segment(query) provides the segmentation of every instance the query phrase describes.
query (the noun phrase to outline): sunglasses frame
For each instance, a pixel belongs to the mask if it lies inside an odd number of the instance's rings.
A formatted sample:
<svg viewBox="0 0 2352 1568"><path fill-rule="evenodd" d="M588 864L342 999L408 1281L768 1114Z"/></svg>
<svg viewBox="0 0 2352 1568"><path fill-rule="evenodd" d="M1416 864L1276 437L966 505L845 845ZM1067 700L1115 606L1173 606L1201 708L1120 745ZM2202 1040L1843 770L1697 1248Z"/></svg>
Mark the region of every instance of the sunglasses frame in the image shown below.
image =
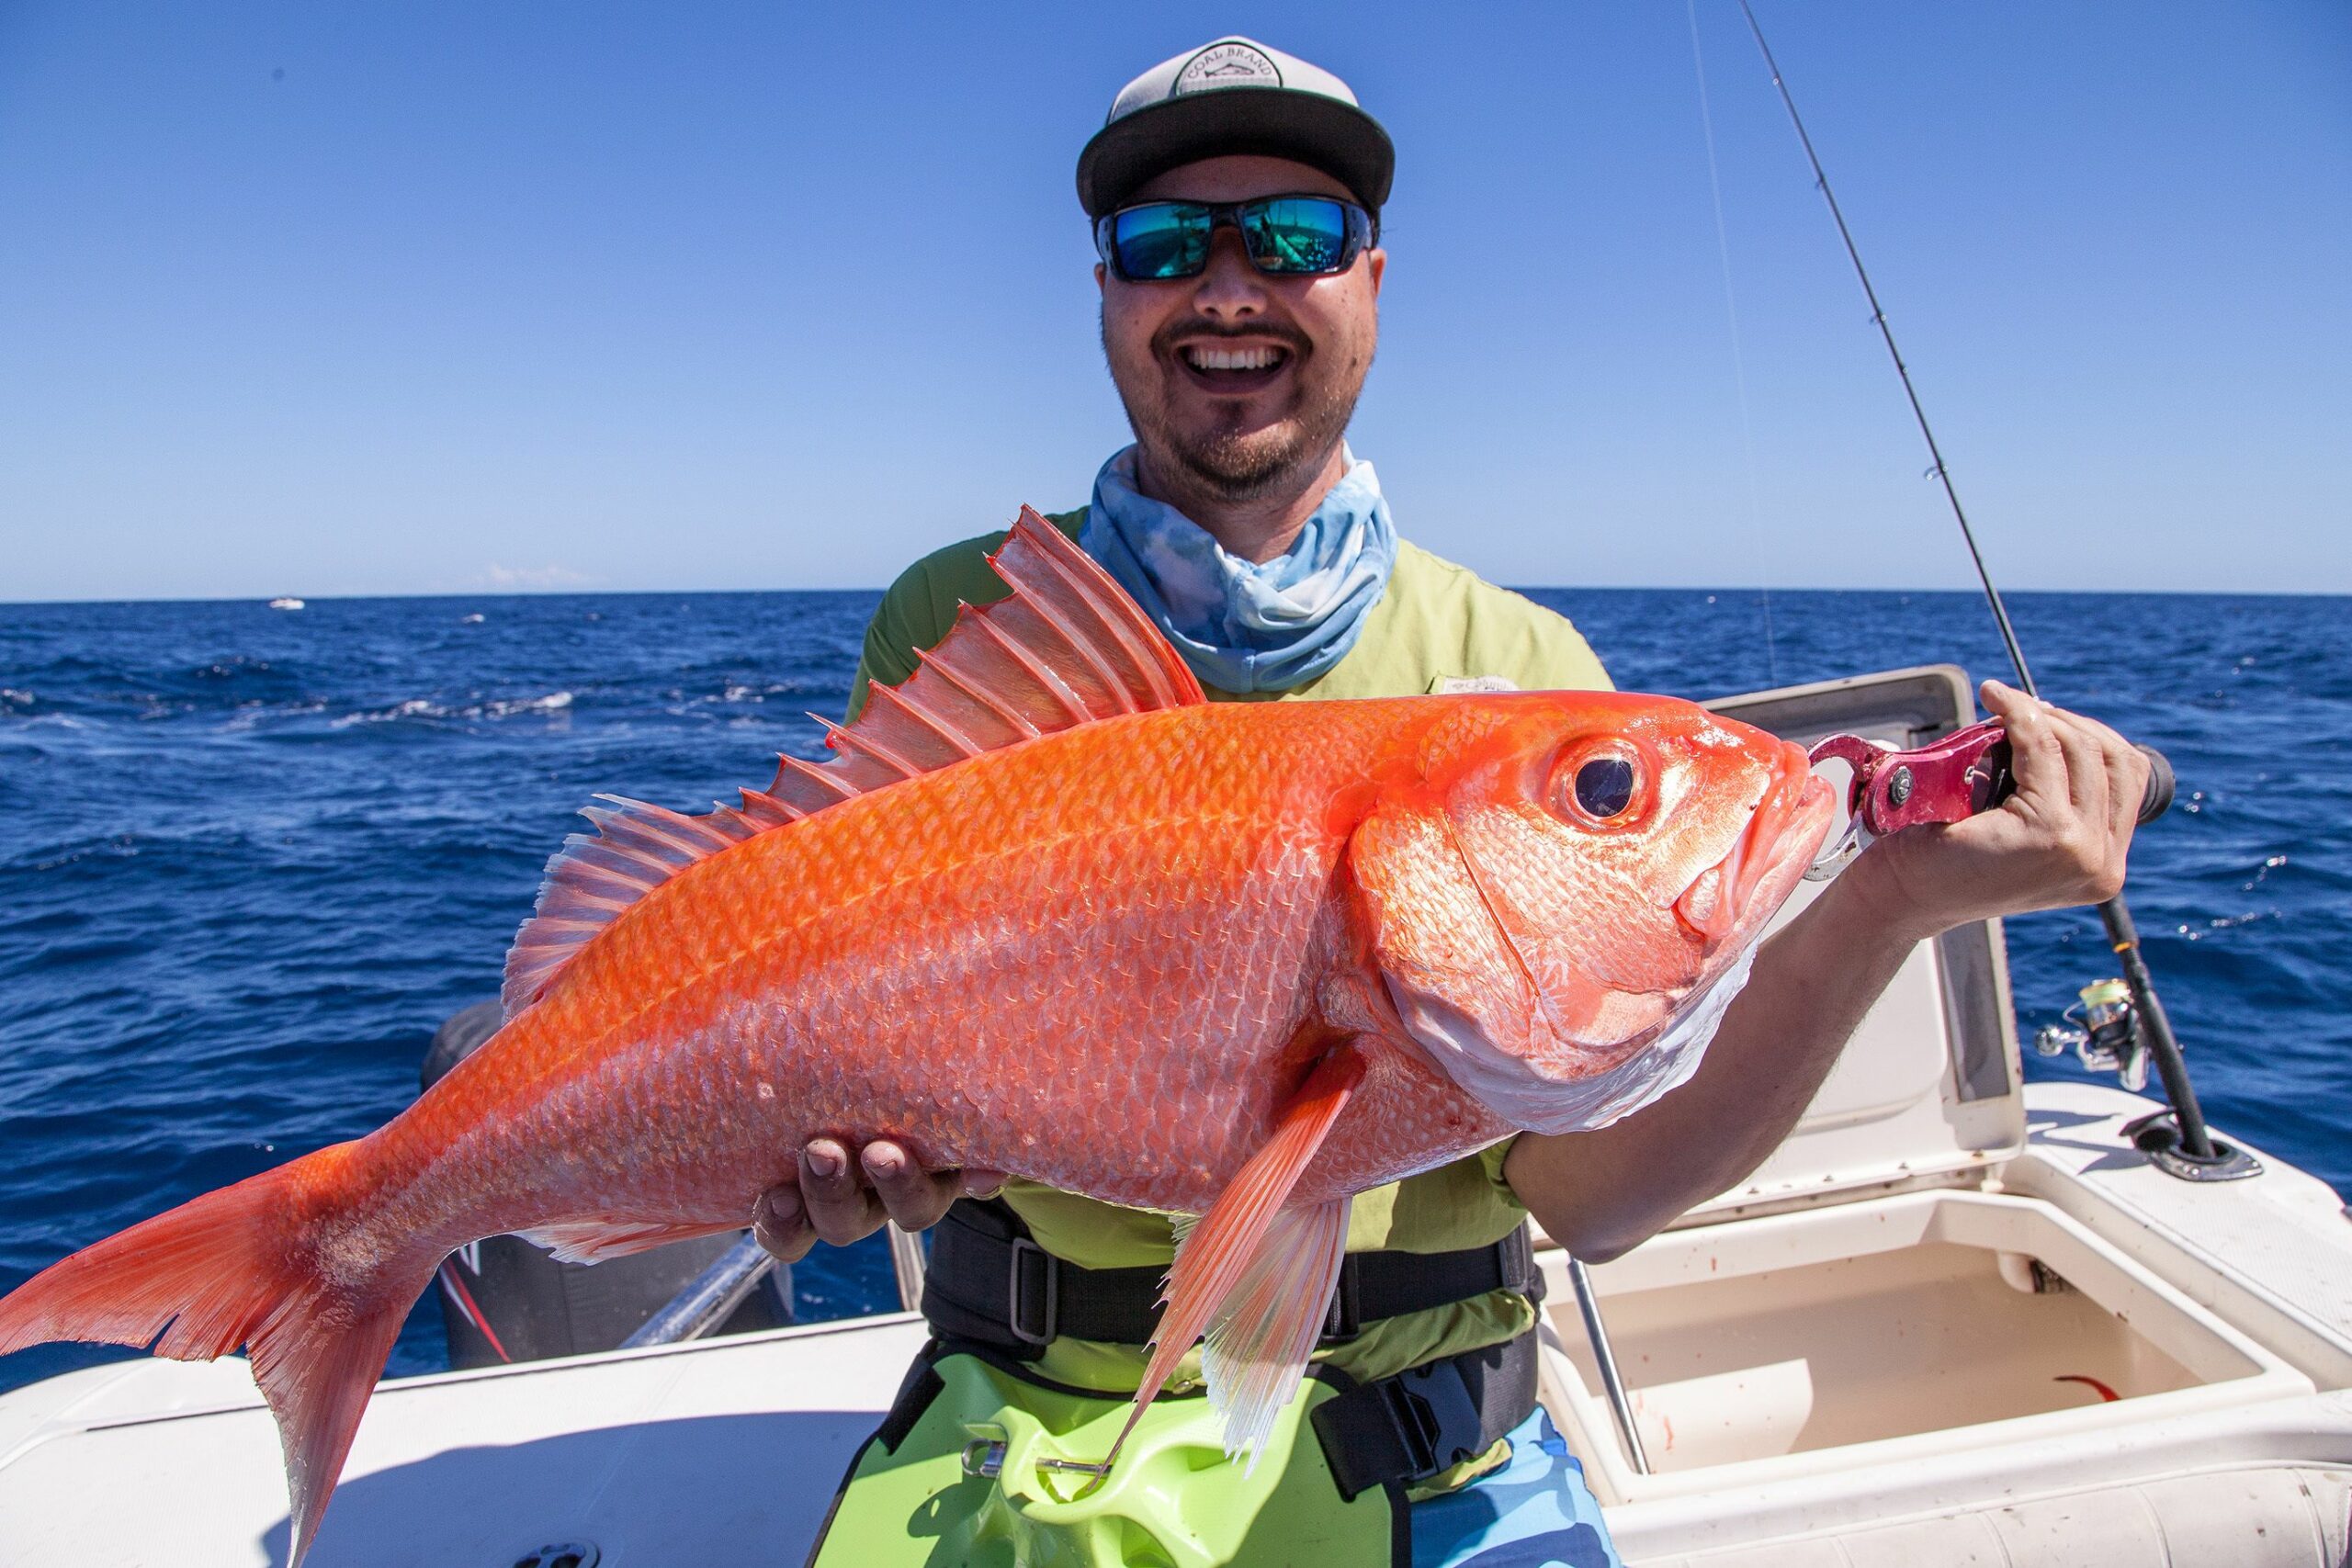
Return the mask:
<svg viewBox="0 0 2352 1568"><path fill-rule="evenodd" d="M1363 253L1379 244L1379 218L1356 202L1315 192L1293 192L1270 195L1237 202L1218 203L1170 199L1132 204L1098 218L1093 226L1097 254L1112 276L1128 284L1184 281L1200 276L1207 268L1208 254L1204 249L1200 268L1191 272L1140 277L1129 275L1120 265L1116 234L1117 220L1131 213L1157 208L1183 208L1208 212L1212 242L1217 228L1231 226L1241 235L1246 255L1250 247L1250 231L1240 220L1244 210L1283 201L1324 201L1340 209L1345 222L1340 258L1334 266L1311 271L1270 268L1250 254L1249 259L1254 270L1269 277L1306 277L1334 276L1347 271Z"/></svg>

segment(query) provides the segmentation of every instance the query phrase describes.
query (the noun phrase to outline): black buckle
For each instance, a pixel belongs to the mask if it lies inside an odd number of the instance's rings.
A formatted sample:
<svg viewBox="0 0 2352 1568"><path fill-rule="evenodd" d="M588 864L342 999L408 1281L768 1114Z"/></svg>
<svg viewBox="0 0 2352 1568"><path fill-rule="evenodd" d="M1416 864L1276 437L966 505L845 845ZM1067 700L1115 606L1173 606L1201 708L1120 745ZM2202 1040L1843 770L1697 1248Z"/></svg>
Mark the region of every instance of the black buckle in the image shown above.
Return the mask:
<svg viewBox="0 0 2352 1568"><path fill-rule="evenodd" d="M1476 1457L1483 1450L1480 1410L1454 1358L1448 1358L1377 1383L1384 1409L1413 1469L1402 1480L1408 1483L1420 1482L1453 1465Z"/></svg>
<svg viewBox="0 0 2352 1568"><path fill-rule="evenodd" d="M1523 1223L1498 1244L1499 1270L1503 1288L1520 1293L1539 1303L1544 1299L1545 1290L1544 1276L1533 1257L1531 1232Z"/></svg>
<svg viewBox="0 0 2352 1568"><path fill-rule="evenodd" d="M1360 1337L1363 1326L1361 1310L1360 1272L1351 1256L1343 1259L1318 1342L1322 1346L1330 1346L1347 1343Z"/></svg>
<svg viewBox="0 0 2352 1568"><path fill-rule="evenodd" d="M1007 1327L1014 1337L1026 1345L1042 1348L1049 1344L1057 1335L1059 1277L1058 1259L1023 1235L1011 1238L1012 1256L1008 1277ZM1034 1269L1024 1268L1025 1257L1039 1260ZM1041 1325L1034 1330L1026 1325L1034 1319ZM1024 1311L1024 1303L1035 1303L1031 1310ZM1034 1278L1035 1289L1026 1288Z"/></svg>

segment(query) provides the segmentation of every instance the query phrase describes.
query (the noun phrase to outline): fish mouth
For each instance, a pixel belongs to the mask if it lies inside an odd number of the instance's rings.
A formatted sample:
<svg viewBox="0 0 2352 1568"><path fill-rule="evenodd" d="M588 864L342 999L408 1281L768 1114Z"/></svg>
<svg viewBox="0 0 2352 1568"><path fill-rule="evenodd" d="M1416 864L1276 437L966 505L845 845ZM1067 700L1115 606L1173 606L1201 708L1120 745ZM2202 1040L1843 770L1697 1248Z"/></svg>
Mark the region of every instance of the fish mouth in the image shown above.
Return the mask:
<svg viewBox="0 0 2352 1568"><path fill-rule="evenodd" d="M1672 908L1683 930L1713 949L1760 924L1781 907L1813 859L1835 818L1835 789L1812 773L1806 751L1785 741L1770 782L1724 859L1702 871L1673 901Z"/></svg>

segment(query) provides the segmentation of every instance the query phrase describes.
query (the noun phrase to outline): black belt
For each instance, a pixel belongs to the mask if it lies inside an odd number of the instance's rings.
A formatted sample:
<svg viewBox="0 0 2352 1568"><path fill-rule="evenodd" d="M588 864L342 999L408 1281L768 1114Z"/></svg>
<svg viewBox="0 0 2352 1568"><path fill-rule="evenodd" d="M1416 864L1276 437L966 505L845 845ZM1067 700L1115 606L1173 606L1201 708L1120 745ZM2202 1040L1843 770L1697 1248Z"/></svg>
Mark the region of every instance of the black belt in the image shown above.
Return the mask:
<svg viewBox="0 0 2352 1568"><path fill-rule="evenodd" d="M962 1200L933 1230L921 1311L941 1336L998 1346L1023 1359L1035 1359L1057 1336L1140 1346L1150 1340L1159 1315L1159 1296L1167 1270L1159 1266L1098 1269L1084 1268L1046 1253L1031 1239L1020 1219L1000 1200ZM1327 1346L1352 1339L1371 1322L1511 1289L1540 1303L1544 1287L1523 1225L1492 1246L1436 1254L1385 1251L1346 1255L1320 1343Z"/></svg>

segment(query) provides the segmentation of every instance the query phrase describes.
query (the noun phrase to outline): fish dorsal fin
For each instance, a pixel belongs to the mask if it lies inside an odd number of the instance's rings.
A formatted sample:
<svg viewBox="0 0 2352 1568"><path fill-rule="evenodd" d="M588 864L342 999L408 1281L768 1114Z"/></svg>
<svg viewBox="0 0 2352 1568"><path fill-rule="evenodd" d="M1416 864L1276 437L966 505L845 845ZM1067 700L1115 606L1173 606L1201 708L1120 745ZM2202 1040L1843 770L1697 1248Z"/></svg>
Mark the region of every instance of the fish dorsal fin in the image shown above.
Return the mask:
<svg viewBox="0 0 2352 1568"><path fill-rule="evenodd" d="M862 791L1038 736L1117 715L1200 704L1206 699L1191 669L1131 597L1068 536L1025 506L990 564L1012 590L1010 596L982 607L962 605L948 636L920 656L916 674L896 688L870 682L865 709L854 724L831 728L829 743L841 755L824 766L821 782L807 776L818 771L787 757L768 793L808 810L831 803L845 784Z"/></svg>
<svg viewBox="0 0 2352 1568"><path fill-rule="evenodd" d="M598 830L571 836L548 865L534 914L520 929L506 962L501 998L509 1019L533 1003L582 947L633 903L687 867L731 845L850 798L1001 748L1117 715L1193 705L1207 700L1191 669L1133 599L1066 535L1025 506L990 563L1012 592L987 606L963 605L944 639L920 656L917 673L897 688L870 683L864 713L845 727L822 719L834 757L820 764L786 755L767 790L743 790L741 804L694 817L608 795L583 811Z"/></svg>

